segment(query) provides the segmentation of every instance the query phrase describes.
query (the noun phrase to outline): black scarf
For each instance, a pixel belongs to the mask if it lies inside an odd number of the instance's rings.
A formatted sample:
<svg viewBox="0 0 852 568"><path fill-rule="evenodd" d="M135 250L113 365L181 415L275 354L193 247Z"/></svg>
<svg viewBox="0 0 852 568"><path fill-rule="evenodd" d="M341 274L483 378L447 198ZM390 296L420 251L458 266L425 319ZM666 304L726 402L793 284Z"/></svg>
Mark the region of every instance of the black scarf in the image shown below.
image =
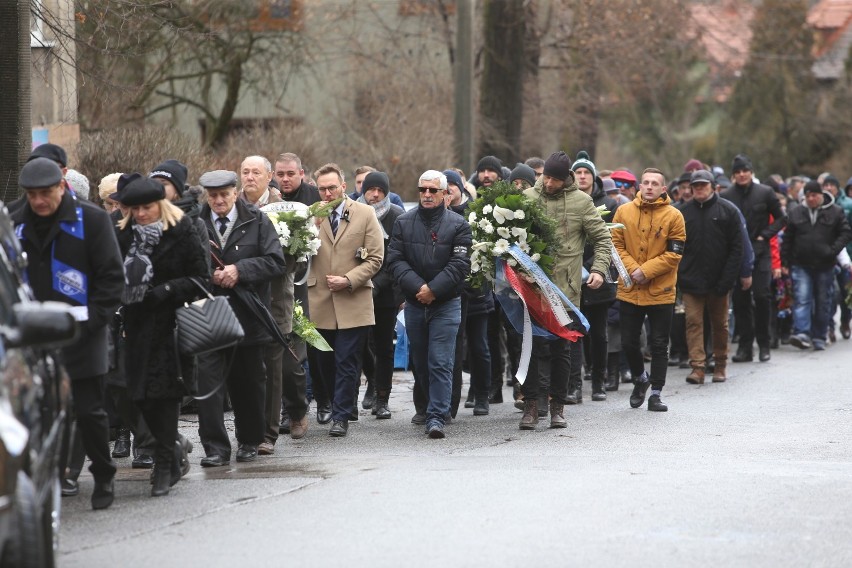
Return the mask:
<svg viewBox="0 0 852 568"><path fill-rule="evenodd" d="M130 304L142 301L154 276L153 267L150 256L162 236L162 221L145 225L132 224L133 240L124 261L125 281L126 285L122 297L122 304Z"/></svg>

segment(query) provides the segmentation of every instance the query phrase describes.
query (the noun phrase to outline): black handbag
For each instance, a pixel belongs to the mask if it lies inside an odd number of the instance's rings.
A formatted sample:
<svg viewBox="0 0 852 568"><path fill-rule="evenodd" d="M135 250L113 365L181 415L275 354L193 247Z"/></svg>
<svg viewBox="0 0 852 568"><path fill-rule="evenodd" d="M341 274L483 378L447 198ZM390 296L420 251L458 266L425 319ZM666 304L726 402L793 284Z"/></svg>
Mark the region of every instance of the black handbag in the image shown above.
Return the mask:
<svg viewBox="0 0 852 568"><path fill-rule="evenodd" d="M193 356L214 351L235 345L243 339L245 334L239 321L225 296L214 296L195 278L190 279L202 290L205 297L191 303L186 303L183 307L176 309L177 332L177 342L180 353Z"/></svg>

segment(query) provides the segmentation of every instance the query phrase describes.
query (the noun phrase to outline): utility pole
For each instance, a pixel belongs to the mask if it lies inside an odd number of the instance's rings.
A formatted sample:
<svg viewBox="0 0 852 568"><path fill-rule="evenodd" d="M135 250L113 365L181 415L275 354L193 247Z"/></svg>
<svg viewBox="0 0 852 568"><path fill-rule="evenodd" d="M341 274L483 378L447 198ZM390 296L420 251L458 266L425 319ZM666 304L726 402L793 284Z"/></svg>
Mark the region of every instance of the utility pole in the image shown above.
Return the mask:
<svg viewBox="0 0 852 568"><path fill-rule="evenodd" d="M0 22L3 22L3 32L0 36L0 115L0 197L5 203L16 199L18 192L18 175L31 150L32 127L31 122L30 84L31 66L30 29L30 0L0 1Z"/></svg>
<svg viewBox="0 0 852 568"><path fill-rule="evenodd" d="M473 76L474 59L473 54L473 39L474 33L473 22L474 0L457 0L456 5L457 20L456 39L456 54L454 74L455 79L454 106L454 124L455 147L458 166L469 174L474 164L474 153Z"/></svg>

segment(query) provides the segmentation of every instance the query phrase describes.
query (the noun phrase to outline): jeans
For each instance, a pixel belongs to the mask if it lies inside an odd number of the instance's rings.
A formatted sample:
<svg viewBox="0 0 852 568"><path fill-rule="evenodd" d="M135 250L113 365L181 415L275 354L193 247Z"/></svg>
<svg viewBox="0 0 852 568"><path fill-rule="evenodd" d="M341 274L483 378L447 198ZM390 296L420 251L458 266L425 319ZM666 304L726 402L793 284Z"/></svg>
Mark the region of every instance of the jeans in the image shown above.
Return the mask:
<svg viewBox="0 0 852 568"><path fill-rule="evenodd" d="M791 273L793 284L794 303L793 312L793 334L805 334L817 340L825 340L829 322L831 316L833 288L835 279L833 269L816 269L799 266L792 266Z"/></svg>
<svg viewBox="0 0 852 568"><path fill-rule="evenodd" d="M445 417L449 415L452 392L453 369L455 362L455 342L461 320L461 302L459 297L436 305L427 305L406 303L405 312L406 332L409 338L413 364L416 371L416 380L429 383L421 386L430 393L426 411L428 424L444 424Z"/></svg>
<svg viewBox="0 0 852 568"><path fill-rule="evenodd" d="M640 345L640 334L646 315L650 324L650 331L648 335L648 343L651 356L651 369L650 378L652 390L661 390L665 384L668 362L668 344L673 312L674 304L667 304L643 306L636 305L622 300L620 306L620 319L622 330L622 345L635 381L644 373L644 362Z"/></svg>

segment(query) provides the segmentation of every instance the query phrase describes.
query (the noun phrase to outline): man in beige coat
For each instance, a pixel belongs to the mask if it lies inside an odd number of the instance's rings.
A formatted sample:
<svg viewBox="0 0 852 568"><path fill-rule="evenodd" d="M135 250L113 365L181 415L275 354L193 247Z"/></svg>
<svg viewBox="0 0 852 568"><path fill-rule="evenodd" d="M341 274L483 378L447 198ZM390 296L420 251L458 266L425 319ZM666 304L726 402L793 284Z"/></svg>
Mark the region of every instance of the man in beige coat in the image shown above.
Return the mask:
<svg viewBox="0 0 852 568"><path fill-rule="evenodd" d="M353 412L361 371L363 346L369 327L375 324L373 306L371 278L381 269L384 253L384 239L382 229L371 206L355 202L347 196L343 172L337 164L330 163L323 166L314 173L320 198L328 203L343 196L343 201L319 224L321 244L317 255L313 258L308 283L311 317L317 328L332 348L332 352L314 352L311 369L314 380L322 381L328 393L332 395L332 426L328 435L335 437L345 436L348 431L348 422Z"/></svg>

